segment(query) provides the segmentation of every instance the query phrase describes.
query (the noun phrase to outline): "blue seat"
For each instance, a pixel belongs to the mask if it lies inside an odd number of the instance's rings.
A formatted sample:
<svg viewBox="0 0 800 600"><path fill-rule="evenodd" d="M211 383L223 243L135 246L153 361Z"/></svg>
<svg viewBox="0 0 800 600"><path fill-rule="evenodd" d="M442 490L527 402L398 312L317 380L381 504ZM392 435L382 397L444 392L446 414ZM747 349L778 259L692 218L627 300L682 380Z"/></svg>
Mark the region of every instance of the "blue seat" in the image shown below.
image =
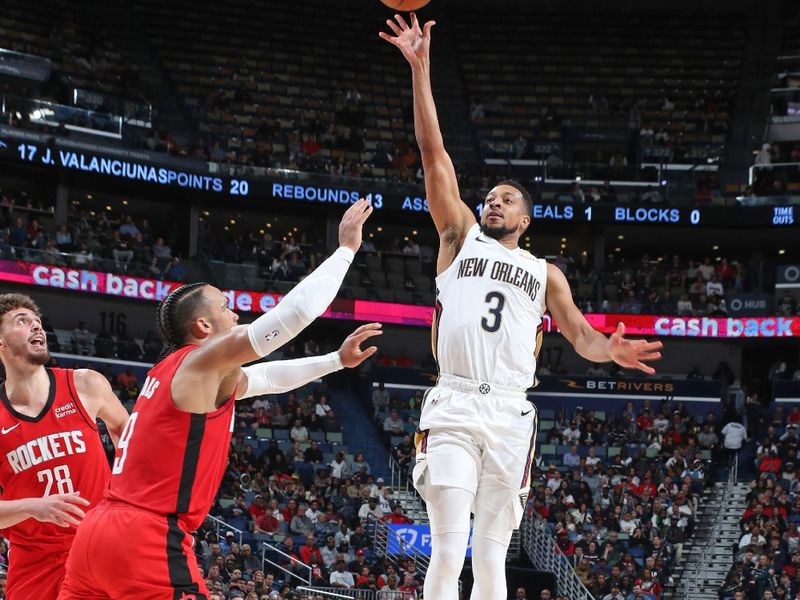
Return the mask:
<svg viewBox="0 0 800 600"><path fill-rule="evenodd" d="M640 566L644 564L645 552L643 548L639 547L633 548L628 548L628 552L631 556Z"/></svg>
<svg viewBox="0 0 800 600"><path fill-rule="evenodd" d="M280 440L290 440L290 434L288 429L273 429L273 439Z"/></svg>
<svg viewBox="0 0 800 600"><path fill-rule="evenodd" d="M555 411L556 410L552 409L543 408L539 410L539 418L542 419L555 420Z"/></svg>
<svg viewBox="0 0 800 600"><path fill-rule="evenodd" d="M247 517L241 516L243 517L232 517L226 520L230 526L243 531L248 529L248 521Z"/></svg>
<svg viewBox="0 0 800 600"><path fill-rule="evenodd" d="M313 431L309 432L309 434L310 440L315 441L319 443L327 441L326 440L325 433L320 431Z"/></svg>

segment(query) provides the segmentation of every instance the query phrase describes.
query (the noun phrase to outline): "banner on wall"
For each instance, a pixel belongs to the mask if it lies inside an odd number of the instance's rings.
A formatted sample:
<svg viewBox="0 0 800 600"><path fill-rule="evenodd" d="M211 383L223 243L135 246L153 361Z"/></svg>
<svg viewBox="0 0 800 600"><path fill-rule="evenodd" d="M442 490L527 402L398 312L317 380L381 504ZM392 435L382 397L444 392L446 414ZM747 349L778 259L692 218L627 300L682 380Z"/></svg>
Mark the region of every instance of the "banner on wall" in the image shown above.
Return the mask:
<svg viewBox="0 0 800 600"><path fill-rule="evenodd" d="M639 398L649 397L656 398L674 397L679 398L708 398L717 401L720 397L720 382L716 381L631 378L613 378L570 376L542 376L539 384L535 389L536 394L564 396L603 396L609 394L623 398L627 396Z"/></svg>
<svg viewBox="0 0 800 600"><path fill-rule="evenodd" d="M800 317L685 317L650 315L610 314L589 314L585 316L594 329L607 334L614 332L620 322L625 324L629 336L656 336L725 338L729 339L752 338L800 337ZM19 261L0 260L0 281L85 293L92 293L136 300L160 301L183 283L129 276L49 264L41 264ZM366 321L427 327L432 323L433 307L385 302L337 298L324 314L325 318ZM260 313L267 312L281 300L283 294L242 290L223 290L231 309L241 312ZM558 332L558 327L549 315L544 315L543 332Z"/></svg>
<svg viewBox="0 0 800 600"><path fill-rule="evenodd" d="M729 293L727 296L727 307L729 316L757 316L772 313L773 300L770 295L758 293Z"/></svg>
<svg viewBox="0 0 800 600"><path fill-rule="evenodd" d="M405 554L409 554L412 549L417 552L425 555L430 556L431 552L431 537L429 525L396 525L390 524L388 526L391 532L387 540L387 554L395 556ZM472 530L471 528L466 553L466 557L471 557L472 537Z"/></svg>

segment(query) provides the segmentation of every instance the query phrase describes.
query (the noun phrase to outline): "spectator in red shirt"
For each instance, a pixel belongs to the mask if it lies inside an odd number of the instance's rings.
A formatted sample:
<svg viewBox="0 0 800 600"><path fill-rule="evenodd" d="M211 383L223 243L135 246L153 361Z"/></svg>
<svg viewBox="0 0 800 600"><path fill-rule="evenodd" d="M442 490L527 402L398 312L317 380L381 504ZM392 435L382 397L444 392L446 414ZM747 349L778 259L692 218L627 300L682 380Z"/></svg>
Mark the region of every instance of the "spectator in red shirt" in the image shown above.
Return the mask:
<svg viewBox="0 0 800 600"><path fill-rule="evenodd" d="M259 495L256 495L253 501L248 509L248 513L251 520L256 521L265 514L267 509L266 504L263 497Z"/></svg>
<svg viewBox="0 0 800 600"><path fill-rule="evenodd" d="M404 514L402 505L397 504L392 512L385 515L383 518L384 521L393 524L413 524L414 520Z"/></svg>
<svg viewBox="0 0 800 600"><path fill-rule="evenodd" d="M637 491L639 496L644 496L647 492L647 497L651 498L657 495L657 488L652 481L652 477L650 471L644 474L644 478L642 482L639 486Z"/></svg>
<svg viewBox="0 0 800 600"><path fill-rule="evenodd" d="M774 450L770 450L769 454L762 459L758 467L761 473L769 472L772 473L781 473L782 461Z"/></svg>
<svg viewBox="0 0 800 600"><path fill-rule="evenodd" d="M403 585L399 586L399 591L403 592L403 596L404 600L415 600L417 597L417 584L412 574L410 573L404 573Z"/></svg>
<svg viewBox="0 0 800 600"><path fill-rule="evenodd" d="M649 431L653 426L654 420L648 409L644 409L641 414L637 417L636 422L637 426L640 431Z"/></svg>
<svg viewBox="0 0 800 600"><path fill-rule="evenodd" d="M116 382L120 388L127 389L131 385L138 385L138 379L132 368L128 367L124 371L119 373L116 378Z"/></svg>
<svg viewBox="0 0 800 600"><path fill-rule="evenodd" d="M300 549L300 559L306 564L312 564L312 562L316 562L318 564L323 564L323 561L321 553L315 542L315 538L313 534L306 536L306 545Z"/></svg>
<svg viewBox="0 0 800 600"><path fill-rule="evenodd" d="M565 556L569 556L573 554L575 548L573 542L569 539L567 530L562 530L559 534L557 539L556 544Z"/></svg>
<svg viewBox="0 0 800 600"><path fill-rule="evenodd" d="M295 515L297 508L297 501L293 498L288 501L287 505L282 512L284 520L287 524L291 522L292 519Z"/></svg>
<svg viewBox="0 0 800 600"><path fill-rule="evenodd" d="M790 413L787 418L787 423L791 423L800 424L800 407L797 405L793 405Z"/></svg>
<svg viewBox="0 0 800 600"><path fill-rule="evenodd" d="M321 147L316 138L313 134L309 135L302 145L302 149L308 154L312 156L317 154L320 151Z"/></svg>
<svg viewBox="0 0 800 600"><path fill-rule="evenodd" d="M280 524L276 517L270 512L266 512L258 518L255 523L253 532L256 534L271 534L279 532Z"/></svg>

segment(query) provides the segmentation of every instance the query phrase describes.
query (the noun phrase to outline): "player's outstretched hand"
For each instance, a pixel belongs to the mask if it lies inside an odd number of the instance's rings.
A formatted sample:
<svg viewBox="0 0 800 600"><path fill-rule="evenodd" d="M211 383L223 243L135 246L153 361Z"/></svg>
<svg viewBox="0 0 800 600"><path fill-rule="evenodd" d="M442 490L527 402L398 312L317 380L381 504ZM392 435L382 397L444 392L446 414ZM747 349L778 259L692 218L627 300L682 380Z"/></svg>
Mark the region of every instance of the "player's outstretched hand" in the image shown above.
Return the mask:
<svg viewBox="0 0 800 600"><path fill-rule="evenodd" d="M411 24L409 25L401 15L396 14L393 20L387 19L386 23L395 35L395 37L385 32L379 32L380 37L398 48L412 67L428 59L430 51L431 31L436 21L427 21L421 29L415 13L411 13Z"/></svg>
<svg viewBox="0 0 800 600"><path fill-rule="evenodd" d="M362 198L349 207L343 216L339 226L339 244L349 248L355 253L359 251L362 239L362 231L363 225L374 209L368 200Z"/></svg>
<svg viewBox="0 0 800 600"><path fill-rule="evenodd" d="M344 367L349 368L356 367L369 357L373 355L377 350L376 346L371 346L362 350L360 345L368 339L375 336L382 335L382 323L369 323L358 328L346 338L338 351L341 361Z"/></svg>
<svg viewBox="0 0 800 600"><path fill-rule="evenodd" d="M644 363L646 361L660 360L663 345L660 341L652 342L645 340L630 340L624 338L625 330L624 324L620 322L615 333L608 338L608 348L612 360L623 367L637 369L649 374L655 374L655 369Z"/></svg>
<svg viewBox="0 0 800 600"><path fill-rule="evenodd" d="M78 492L58 494L33 499L30 511L32 518L42 522L50 522L65 528L73 524L76 528L85 516L85 512L79 507L89 506L90 502L80 496Z"/></svg>

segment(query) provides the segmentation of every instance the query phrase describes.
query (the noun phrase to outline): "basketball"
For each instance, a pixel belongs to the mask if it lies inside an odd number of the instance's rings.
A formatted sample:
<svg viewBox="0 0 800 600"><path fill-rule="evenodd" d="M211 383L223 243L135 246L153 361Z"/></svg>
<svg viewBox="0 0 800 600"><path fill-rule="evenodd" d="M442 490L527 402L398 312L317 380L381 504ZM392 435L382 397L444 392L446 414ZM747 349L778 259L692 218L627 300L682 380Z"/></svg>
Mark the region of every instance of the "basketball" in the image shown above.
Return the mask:
<svg viewBox="0 0 800 600"><path fill-rule="evenodd" d="M412 11L417 10L427 5L431 0L380 0L383 4L395 10L402 11Z"/></svg>

